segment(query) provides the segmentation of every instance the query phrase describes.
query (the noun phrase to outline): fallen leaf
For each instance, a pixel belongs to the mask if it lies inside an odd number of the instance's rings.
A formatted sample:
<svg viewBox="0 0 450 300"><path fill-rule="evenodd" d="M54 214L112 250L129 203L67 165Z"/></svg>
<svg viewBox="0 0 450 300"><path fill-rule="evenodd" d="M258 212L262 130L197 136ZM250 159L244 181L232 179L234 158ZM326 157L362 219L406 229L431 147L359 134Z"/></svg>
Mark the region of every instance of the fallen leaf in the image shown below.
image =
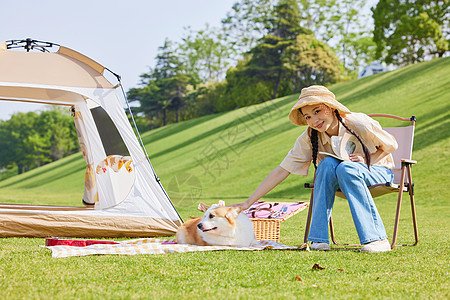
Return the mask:
<svg viewBox="0 0 450 300"><path fill-rule="evenodd" d="M344 269L336 269L339 271L344 271Z"/></svg>
<svg viewBox="0 0 450 300"><path fill-rule="evenodd" d="M296 278L298 281L302 281L302 279L297 275L296 274Z"/></svg>
<svg viewBox="0 0 450 300"><path fill-rule="evenodd" d="M313 265L312 270L322 270L326 268L320 266L320 265L316 263L316 264Z"/></svg>

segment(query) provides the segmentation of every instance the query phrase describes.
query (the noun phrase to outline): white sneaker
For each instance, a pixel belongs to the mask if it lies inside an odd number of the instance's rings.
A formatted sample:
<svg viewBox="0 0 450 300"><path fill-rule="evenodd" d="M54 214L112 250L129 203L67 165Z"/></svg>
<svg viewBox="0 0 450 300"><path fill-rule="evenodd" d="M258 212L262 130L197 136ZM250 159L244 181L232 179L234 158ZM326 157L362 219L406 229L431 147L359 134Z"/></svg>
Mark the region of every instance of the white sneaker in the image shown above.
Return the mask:
<svg viewBox="0 0 450 300"><path fill-rule="evenodd" d="M391 251L391 247L389 241L386 239L382 239L384 240L379 240L371 242L366 244L361 248L361 252L372 253L377 253L382 252Z"/></svg>
<svg viewBox="0 0 450 300"><path fill-rule="evenodd" d="M326 251L331 250L329 244L321 242L312 242L311 245L311 249L313 250Z"/></svg>

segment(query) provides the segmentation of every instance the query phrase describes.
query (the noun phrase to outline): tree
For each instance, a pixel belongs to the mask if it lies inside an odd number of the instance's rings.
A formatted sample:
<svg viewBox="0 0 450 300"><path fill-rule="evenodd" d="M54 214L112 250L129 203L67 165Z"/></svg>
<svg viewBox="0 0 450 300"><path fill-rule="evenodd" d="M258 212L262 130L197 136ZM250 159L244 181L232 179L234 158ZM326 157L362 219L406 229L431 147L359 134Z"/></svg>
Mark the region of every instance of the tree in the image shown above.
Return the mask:
<svg viewBox="0 0 450 300"><path fill-rule="evenodd" d="M50 158L46 158L46 149L50 144L41 138L36 130L35 124L37 124L38 114L34 112L30 112L26 113L14 113L8 121L2 121L0 124L0 165L3 167L10 167L17 165L19 174L31 168L51 161Z"/></svg>
<svg viewBox="0 0 450 300"><path fill-rule="evenodd" d="M49 157L51 161L55 161L76 152L79 148L77 135L73 119L66 108L51 107L52 109L43 111L40 113L35 125L38 131L40 136L42 136L44 140L48 142Z"/></svg>
<svg viewBox="0 0 450 300"><path fill-rule="evenodd" d="M226 34L221 30L216 28L212 28L207 25L205 29L195 32L188 28L188 33L184 35L183 40L178 46L177 57L182 62L186 74L192 78L194 84L205 83L215 81L219 81L223 79L227 69L230 65L233 54L232 46Z"/></svg>
<svg viewBox="0 0 450 300"><path fill-rule="evenodd" d="M222 28L230 41L233 49L236 60L242 59L244 54L254 48L260 39L268 33L268 29L267 22L270 18L273 11L275 0L241 0L232 5L232 9L222 21Z"/></svg>
<svg viewBox="0 0 450 300"><path fill-rule="evenodd" d="M296 0L281 0L274 8L274 12L267 21L269 33L263 37L260 43L250 51L251 57L247 65L247 74L272 85L272 92L271 99L276 98L280 85L284 68L282 60L282 56L285 49L291 45L299 34L310 32L300 26L300 12Z"/></svg>
<svg viewBox="0 0 450 300"><path fill-rule="evenodd" d="M374 33L374 40L377 46L376 51L376 56L383 59L387 64L407 65L422 61L428 56L435 55L442 57L448 50L449 44L448 29L449 15L448 11L449 7L449 0L380 0L376 7L372 9L375 26Z"/></svg>
<svg viewBox="0 0 450 300"><path fill-rule="evenodd" d="M159 100L153 95L160 89L156 84L155 80L148 80L145 86L142 82L143 87L139 88L134 88L130 89L127 93L127 97L130 102L139 102L139 107L134 109L137 113L137 117L142 113L149 121L150 130L154 128L154 118L158 115L161 110L161 104ZM148 78L147 74L141 74L141 78L144 77Z"/></svg>
<svg viewBox="0 0 450 300"><path fill-rule="evenodd" d="M163 127L168 123L168 112L173 111L175 115L175 122L179 121L179 113L184 104L183 98L187 87L193 80L185 71L183 64L173 49L173 43L167 39L163 46L159 47L159 52L156 58L157 62L155 68L148 73L141 74L141 88L130 89L128 96L130 102L137 101L141 104L139 111L144 113L150 121L152 127L155 116L161 117Z"/></svg>
<svg viewBox="0 0 450 300"><path fill-rule="evenodd" d="M346 71L347 75L356 76L361 66L365 65L374 59L375 44L372 40L371 23L366 20L370 17L363 13L363 8L367 2L363 0L300 0L299 2L302 19L301 25L315 33L317 39L328 44L337 54Z"/></svg>
<svg viewBox="0 0 450 300"><path fill-rule="evenodd" d="M335 48L336 53L340 59L348 75L352 76L356 76L361 66L364 66L374 59L374 55L375 43L371 40L372 35L370 29L366 27L368 17L368 15L363 15L361 11L367 1L361 0L339 0L338 5L340 14L337 15L336 29L337 42Z"/></svg>
<svg viewBox="0 0 450 300"><path fill-rule="evenodd" d="M44 111L39 114L35 112L21 113L13 114L9 120L0 122L0 166L9 168L14 166L18 166L18 173L20 174L28 170L56 160L70 154L75 153L79 149L76 132L73 121L69 114L57 108L49 111Z"/></svg>
<svg viewBox="0 0 450 300"><path fill-rule="evenodd" d="M177 55L174 49L174 43L167 39L164 42L163 46L158 47L158 53L156 57L156 65L150 78L161 79L166 79L174 76L179 73L181 68L181 64Z"/></svg>
<svg viewBox="0 0 450 300"><path fill-rule="evenodd" d="M179 73L169 78L160 81L160 90L163 91L163 97L168 100L163 100L164 105L162 109L166 108L170 111L173 111L175 114L175 122L179 122L179 117L180 111L185 105L184 101L184 97L186 89L190 82L190 79L188 75L181 73ZM166 125L166 120L163 124Z"/></svg>
<svg viewBox="0 0 450 300"><path fill-rule="evenodd" d="M325 43L318 41L310 31L303 28L300 24L299 12L296 1L281 0L275 7L271 18L267 21L269 33L260 40L259 44L250 50L250 55L239 62L236 67L230 69L227 74L228 87L226 93L232 100L229 104L234 104L236 108L259 103L265 100L297 92L304 86L312 84L324 84L337 81L341 77L340 63L333 50L328 47Z"/></svg>
<svg viewBox="0 0 450 300"><path fill-rule="evenodd" d="M283 56L284 65L287 71L285 82L289 85L289 90L292 92L301 90L303 87L315 84L319 84L324 85L336 82L341 76L339 60L333 51L324 43L317 40L313 34L304 34L298 35L294 44L287 48Z"/></svg>
<svg viewBox="0 0 450 300"><path fill-rule="evenodd" d="M228 96L227 91L228 84L225 80L220 82L210 82L198 85L195 90L191 89L186 93L185 100L185 106L183 110L183 117L186 119L190 119L219 112L233 110L236 106L232 98Z"/></svg>
<svg viewBox="0 0 450 300"><path fill-rule="evenodd" d="M331 31L331 27L338 21L339 17L338 18L339 11L336 0L299 0L298 3L299 3L301 18L300 25L314 32L319 39L325 42L327 42L334 37L335 32Z"/></svg>

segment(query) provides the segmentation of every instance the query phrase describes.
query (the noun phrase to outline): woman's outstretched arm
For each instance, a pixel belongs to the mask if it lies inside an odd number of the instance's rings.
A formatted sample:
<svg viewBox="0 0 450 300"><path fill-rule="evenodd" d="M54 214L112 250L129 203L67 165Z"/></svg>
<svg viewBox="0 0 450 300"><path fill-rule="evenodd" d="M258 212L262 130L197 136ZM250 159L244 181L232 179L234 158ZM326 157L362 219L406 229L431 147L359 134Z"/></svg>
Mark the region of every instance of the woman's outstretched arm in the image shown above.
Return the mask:
<svg viewBox="0 0 450 300"><path fill-rule="evenodd" d="M273 170L262 182L249 198L245 202L229 205L235 207L240 207L244 210L248 209L251 205L257 201L265 195L280 183L286 179L290 174L288 171L279 166Z"/></svg>

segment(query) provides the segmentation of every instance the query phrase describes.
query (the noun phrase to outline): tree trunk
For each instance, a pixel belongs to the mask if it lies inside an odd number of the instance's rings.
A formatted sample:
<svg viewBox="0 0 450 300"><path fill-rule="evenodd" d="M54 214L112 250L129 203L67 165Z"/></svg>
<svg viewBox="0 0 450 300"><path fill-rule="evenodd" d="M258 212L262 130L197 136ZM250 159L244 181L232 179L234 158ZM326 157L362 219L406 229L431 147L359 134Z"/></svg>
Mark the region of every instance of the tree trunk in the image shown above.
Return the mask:
<svg viewBox="0 0 450 300"><path fill-rule="evenodd" d="M18 174L22 174L23 172L23 164L17 164L18 168Z"/></svg>
<svg viewBox="0 0 450 300"><path fill-rule="evenodd" d="M275 99L278 92L279 87L281 80L282 70L280 67L280 70L279 70L276 83L275 82L274 92L271 98L271 100Z"/></svg>

